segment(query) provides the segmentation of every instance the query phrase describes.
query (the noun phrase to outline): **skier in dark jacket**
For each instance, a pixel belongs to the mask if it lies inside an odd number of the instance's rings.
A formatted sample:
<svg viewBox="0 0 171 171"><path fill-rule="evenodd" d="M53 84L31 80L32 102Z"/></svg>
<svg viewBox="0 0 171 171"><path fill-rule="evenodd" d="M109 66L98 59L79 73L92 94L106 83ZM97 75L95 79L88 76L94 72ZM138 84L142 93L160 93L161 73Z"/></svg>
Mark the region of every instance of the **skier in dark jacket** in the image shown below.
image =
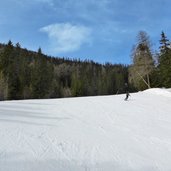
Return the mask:
<svg viewBox="0 0 171 171"><path fill-rule="evenodd" d="M126 96L124 100L128 100L129 95L130 96L129 92L129 88L127 83L125 83L125 88Z"/></svg>

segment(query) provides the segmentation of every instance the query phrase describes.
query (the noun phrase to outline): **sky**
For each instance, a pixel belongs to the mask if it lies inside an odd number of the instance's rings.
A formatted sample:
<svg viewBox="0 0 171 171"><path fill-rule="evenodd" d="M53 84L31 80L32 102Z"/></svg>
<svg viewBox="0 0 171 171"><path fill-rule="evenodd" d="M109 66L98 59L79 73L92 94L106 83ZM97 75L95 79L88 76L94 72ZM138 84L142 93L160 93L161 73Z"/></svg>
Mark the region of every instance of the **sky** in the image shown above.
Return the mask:
<svg viewBox="0 0 171 171"><path fill-rule="evenodd" d="M152 47L153 50L158 50L161 31L164 31L169 40L171 37L171 12L170 8L171 4L171 0L91 0L0 0L0 27L0 43L7 43L10 39L15 45L18 41L24 49L25 48L30 50L37 51L40 46L43 53L55 57L64 57L84 60L86 59L93 60L100 63L110 62L113 63L130 64L131 60L130 56L133 45L136 44L136 37L139 31L145 31L150 37L153 46Z"/></svg>

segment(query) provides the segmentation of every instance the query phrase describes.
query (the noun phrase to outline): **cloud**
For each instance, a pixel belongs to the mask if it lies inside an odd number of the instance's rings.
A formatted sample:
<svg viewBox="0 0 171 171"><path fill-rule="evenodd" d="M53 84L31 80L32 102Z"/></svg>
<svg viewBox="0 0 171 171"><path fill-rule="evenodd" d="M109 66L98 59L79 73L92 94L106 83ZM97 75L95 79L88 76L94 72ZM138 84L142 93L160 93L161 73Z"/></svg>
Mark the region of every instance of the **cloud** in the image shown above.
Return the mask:
<svg viewBox="0 0 171 171"><path fill-rule="evenodd" d="M58 53L72 52L75 51L79 50L83 44L92 42L91 41L91 36L90 38L91 33L91 29L87 27L80 25L73 25L69 23L56 23L58 24L54 24L46 26L40 29L41 32L44 32L48 34L48 36L50 43L51 47L50 47L53 52Z"/></svg>

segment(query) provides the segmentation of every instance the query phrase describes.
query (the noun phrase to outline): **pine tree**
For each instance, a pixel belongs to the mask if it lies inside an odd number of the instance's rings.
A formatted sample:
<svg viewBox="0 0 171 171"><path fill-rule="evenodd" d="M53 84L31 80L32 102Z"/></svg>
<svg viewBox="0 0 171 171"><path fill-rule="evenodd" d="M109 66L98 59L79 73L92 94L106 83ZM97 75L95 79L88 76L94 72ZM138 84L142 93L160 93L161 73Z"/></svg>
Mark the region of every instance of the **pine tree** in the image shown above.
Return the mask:
<svg viewBox="0 0 171 171"><path fill-rule="evenodd" d="M159 58L159 66L158 64L159 73L161 84L162 86L167 87L171 87L171 50L169 46L169 41L165 35L164 32L162 32L161 37L160 43L161 43Z"/></svg>
<svg viewBox="0 0 171 171"><path fill-rule="evenodd" d="M51 85L53 77L53 67L46 59L43 55L41 51L41 47L40 49L39 47L37 55L35 58L35 60L32 72L32 85L33 97L36 98L44 98L48 97L49 90L51 87Z"/></svg>
<svg viewBox="0 0 171 171"><path fill-rule="evenodd" d="M7 99L11 100L12 99L17 99L17 92L19 87L18 86L18 78L16 74L16 56L14 47L11 41L9 41L7 45L4 49L2 53L1 52L0 62L0 66L3 76L4 74L5 81L7 84Z"/></svg>
<svg viewBox="0 0 171 171"><path fill-rule="evenodd" d="M7 90L8 86L7 88L7 82L6 82L3 74L0 70L0 100L6 100L7 98Z"/></svg>
<svg viewBox="0 0 171 171"><path fill-rule="evenodd" d="M83 91L83 83L80 78L79 75L79 74L77 69L72 75L71 90L72 96L78 97L82 95Z"/></svg>
<svg viewBox="0 0 171 171"><path fill-rule="evenodd" d="M169 41L165 35L165 34L162 30L160 44L161 44L160 49L160 53L162 54L167 52L169 48L167 47L170 45Z"/></svg>

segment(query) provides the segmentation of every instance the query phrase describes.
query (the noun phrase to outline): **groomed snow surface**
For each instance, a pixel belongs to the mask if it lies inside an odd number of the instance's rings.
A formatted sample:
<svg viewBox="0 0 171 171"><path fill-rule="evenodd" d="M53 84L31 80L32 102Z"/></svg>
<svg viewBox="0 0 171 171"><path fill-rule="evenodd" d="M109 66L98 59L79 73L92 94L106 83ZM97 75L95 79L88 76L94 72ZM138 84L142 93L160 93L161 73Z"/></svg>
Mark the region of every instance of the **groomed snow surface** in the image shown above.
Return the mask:
<svg viewBox="0 0 171 171"><path fill-rule="evenodd" d="M152 89L141 92L133 93L128 101L124 101L125 95L100 96L96 97L67 98L63 99L39 100L7 101L0 102L0 171L171 171L171 91L164 89Z"/></svg>

